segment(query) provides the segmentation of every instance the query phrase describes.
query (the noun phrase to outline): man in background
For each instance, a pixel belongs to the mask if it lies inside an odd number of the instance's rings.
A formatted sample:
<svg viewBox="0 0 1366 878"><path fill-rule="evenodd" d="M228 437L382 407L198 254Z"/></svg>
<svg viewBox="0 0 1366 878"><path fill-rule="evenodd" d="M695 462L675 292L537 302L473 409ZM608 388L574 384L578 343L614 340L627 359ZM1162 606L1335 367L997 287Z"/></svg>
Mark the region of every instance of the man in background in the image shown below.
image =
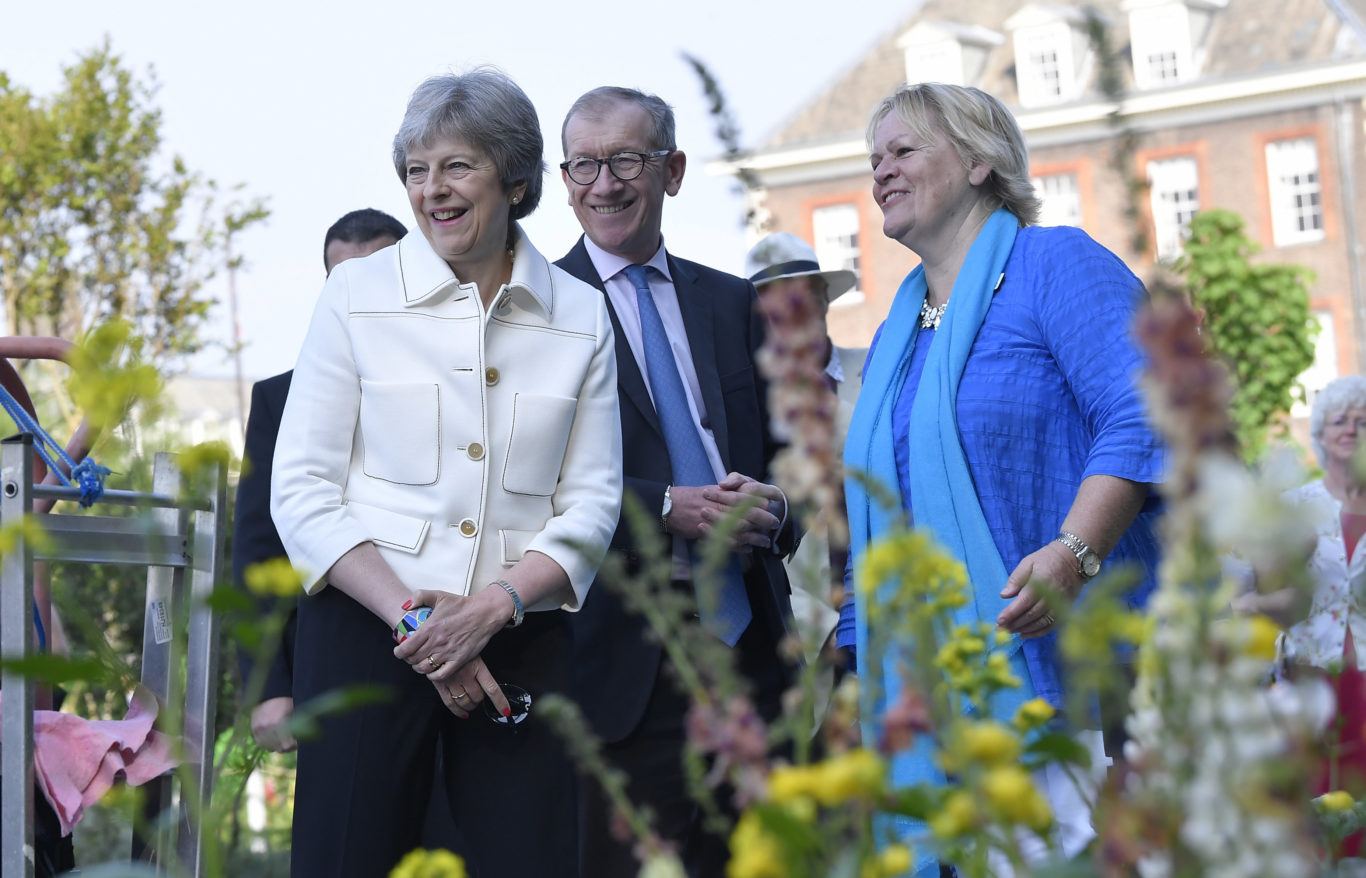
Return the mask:
<svg viewBox="0 0 1366 878"><path fill-rule="evenodd" d="M744 274L755 286L766 313L788 309L814 315L819 324L810 328L824 340L823 357L825 386L835 396L836 404L832 410L830 460L842 462L844 443L861 384L861 371L869 350L836 346L829 337L826 318L831 302L855 287L858 275L846 269L822 270L813 247L790 232L770 233L754 245L746 256ZM847 539L844 545L833 544L823 528L812 528L805 533L801 546L786 564L792 591L793 614L807 650L807 662L820 666L815 709L818 722L823 716L835 675L830 662L819 661L819 654L830 639L839 618L837 607L844 588L844 574L848 558ZM839 514L843 517L843 492L840 488Z"/></svg>
<svg viewBox="0 0 1366 878"><path fill-rule="evenodd" d="M768 721L777 715L792 672L777 649L790 621L789 589L781 557L794 551L798 536L781 490L765 481L776 446L768 430L767 392L754 361L764 333L751 283L668 253L661 234L664 199L679 192L687 160L675 141L673 111L662 99L630 89L603 86L578 98L562 126L564 184L585 236L557 265L605 292L615 335L626 490L654 514L673 545L673 588L694 596L695 546L730 510L758 501L740 517L715 601L697 601L702 626L733 650L736 666L748 681L757 711ZM703 830L701 814L688 793L683 758L689 700L674 682L660 644L648 637L643 618L630 612L609 585L598 582L574 617L574 696L603 745L606 760L629 776L628 796L653 810L659 836L675 844L692 876L724 875L728 840ZM596 782L584 782L580 800L581 875L596 878L634 878L640 869L630 848L612 835L612 812ZM611 546L630 560L639 556L625 515Z"/></svg>

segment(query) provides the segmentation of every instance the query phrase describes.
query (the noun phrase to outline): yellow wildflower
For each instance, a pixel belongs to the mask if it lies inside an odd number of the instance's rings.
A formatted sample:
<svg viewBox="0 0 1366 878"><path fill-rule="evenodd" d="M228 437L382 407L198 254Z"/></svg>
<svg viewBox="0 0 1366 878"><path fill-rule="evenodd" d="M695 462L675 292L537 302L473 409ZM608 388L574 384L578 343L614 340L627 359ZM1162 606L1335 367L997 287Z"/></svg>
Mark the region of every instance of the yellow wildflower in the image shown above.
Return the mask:
<svg viewBox="0 0 1366 878"><path fill-rule="evenodd" d="M885 848L879 856L877 862L881 875L885 878L902 875L911 869L912 857L911 851L906 845L894 844Z"/></svg>
<svg viewBox="0 0 1366 878"><path fill-rule="evenodd" d="M1034 785L1027 772L1018 765L1001 765L991 768L982 780L981 785L983 793L995 811L1011 822L1022 824L1037 831L1045 829L1052 823L1052 814L1047 802Z"/></svg>
<svg viewBox="0 0 1366 878"><path fill-rule="evenodd" d="M752 812L746 812L740 818L731 836L730 845L732 855L727 867L727 878L782 878L786 874L777 840L766 830L758 816Z"/></svg>
<svg viewBox="0 0 1366 878"><path fill-rule="evenodd" d="M812 793L823 805L835 805L860 797L873 797L881 794L885 788L886 768L881 758L874 752L866 748L855 748L843 754L837 755L814 767L818 773Z"/></svg>
<svg viewBox="0 0 1366 878"><path fill-rule="evenodd" d="M248 566L243 575L246 586L251 591L259 594L292 597L299 595L302 589L302 578L286 558L275 558Z"/></svg>
<svg viewBox="0 0 1366 878"><path fill-rule="evenodd" d="M1052 719L1055 713L1054 709L1045 699L1037 697L1021 705L1012 720L1014 727L1023 732L1029 731L1042 726Z"/></svg>
<svg viewBox="0 0 1366 878"><path fill-rule="evenodd" d="M975 764L996 765L1015 761L1020 756L1021 746L1019 738L1001 723L993 721L956 724L951 739L940 754L940 762L946 772L960 773Z"/></svg>
<svg viewBox="0 0 1366 878"><path fill-rule="evenodd" d="M408 853L390 873L389 878L466 878L466 872L462 859L445 849L432 851L418 849Z"/></svg>
<svg viewBox="0 0 1366 878"><path fill-rule="evenodd" d="M971 724L965 729L963 735L963 746L965 754L972 760L989 764L997 764L1016 760L1020 753L1020 742L1017 736L999 722L987 721Z"/></svg>
<svg viewBox="0 0 1366 878"><path fill-rule="evenodd" d="M927 533L899 529L873 543L865 554L857 571L856 582L860 593L866 594L887 584L896 584L895 593L889 601L874 601L870 603L870 611L889 610L893 604L917 617L925 612L938 613L942 607L961 606L965 600L966 570L962 564L945 553Z"/></svg>
<svg viewBox="0 0 1366 878"><path fill-rule="evenodd" d="M942 809L929 817L928 824L934 834L943 839L951 839L962 835L973 829L980 819L976 806L971 795L962 789L951 793L947 798Z"/></svg>
<svg viewBox="0 0 1366 878"><path fill-rule="evenodd" d="M777 803L786 803L801 797L811 796L818 785L812 767L798 766L778 765L772 770L768 778L768 796L770 801Z"/></svg>
<svg viewBox="0 0 1366 878"><path fill-rule="evenodd" d="M1349 810L1355 806L1355 801L1351 794L1342 790L1336 790L1322 795L1315 800L1316 804L1322 811L1331 813Z"/></svg>
<svg viewBox="0 0 1366 878"><path fill-rule="evenodd" d="M1244 650L1247 655L1269 663L1275 660L1276 654L1276 645L1281 633L1280 627L1265 615L1254 615L1247 619L1248 632Z"/></svg>

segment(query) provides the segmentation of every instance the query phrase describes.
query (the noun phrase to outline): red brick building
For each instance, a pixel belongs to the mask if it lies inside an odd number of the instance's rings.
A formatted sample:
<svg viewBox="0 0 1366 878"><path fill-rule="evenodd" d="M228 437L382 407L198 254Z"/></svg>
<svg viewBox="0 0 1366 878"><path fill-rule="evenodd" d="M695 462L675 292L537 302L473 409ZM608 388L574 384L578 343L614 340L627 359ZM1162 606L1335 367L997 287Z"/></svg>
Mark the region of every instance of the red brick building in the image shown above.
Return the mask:
<svg viewBox="0 0 1366 878"><path fill-rule="evenodd" d="M814 244L824 267L855 267L861 274L860 293L840 298L830 313L831 332L839 344L866 345L915 256L881 233L881 213L871 199L865 128L871 108L903 81L944 81L981 87L1002 99L1013 110L1029 142L1032 173L1045 205L1043 223L1079 225L1122 257L1142 277L1159 261L1175 259L1191 216L1201 208L1225 207L1243 216L1265 259L1301 263L1316 272L1311 302L1322 324L1318 363L1305 378L1312 388L1341 373L1366 371L1366 23L1366 0L1099 0L1095 3L1124 85L1118 107L1096 85L1101 65L1088 34L1087 14L1078 5L1007 0L927 0L909 17L744 160L761 184L751 195L758 229L796 233ZM1148 247L1135 253L1123 178L1111 165L1118 149L1117 124L1137 137L1128 159L1133 174L1150 184L1137 200Z"/></svg>

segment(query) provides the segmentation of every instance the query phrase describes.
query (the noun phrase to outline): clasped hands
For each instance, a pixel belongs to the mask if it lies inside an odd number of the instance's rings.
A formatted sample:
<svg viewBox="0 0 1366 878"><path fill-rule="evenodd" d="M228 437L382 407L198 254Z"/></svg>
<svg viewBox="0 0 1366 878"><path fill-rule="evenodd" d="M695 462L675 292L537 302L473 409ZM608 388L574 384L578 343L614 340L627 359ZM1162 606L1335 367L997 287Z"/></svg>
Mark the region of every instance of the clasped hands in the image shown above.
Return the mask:
<svg viewBox="0 0 1366 878"><path fill-rule="evenodd" d="M510 706L501 688L481 658L481 653L493 635L505 625L512 613L512 600L503 589L495 587L484 589L469 597L444 592L419 590L414 593L409 606L430 606L432 614L405 640L394 648L394 655L431 681L449 710L460 718L466 718L473 709L487 698L502 715L510 716Z"/></svg>
<svg viewBox="0 0 1366 878"><path fill-rule="evenodd" d="M716 485L696 486L673 485L670 491L672 509L668 521L669 531L690 540L701 539L714 531L717 525L735 510L742 510L729 534L731 549L747 552L756 547L765 548L770 547L774 533L782 521L770 509L771 505L782 510L785 500L780 488L732 471Z"/></svg>

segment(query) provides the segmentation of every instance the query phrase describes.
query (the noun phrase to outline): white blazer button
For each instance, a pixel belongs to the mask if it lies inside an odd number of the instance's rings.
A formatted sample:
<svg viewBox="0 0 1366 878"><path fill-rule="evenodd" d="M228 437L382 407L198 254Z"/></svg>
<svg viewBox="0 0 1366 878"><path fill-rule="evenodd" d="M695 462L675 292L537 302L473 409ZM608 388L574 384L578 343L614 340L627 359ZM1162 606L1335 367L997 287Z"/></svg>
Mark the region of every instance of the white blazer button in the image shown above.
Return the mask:
<svg viewBox="0 0 1366 878"><path fill-rule="evenodd" d="M488 367L485 372L486 384L491 386L497 383L500 377L499 370L493 367Z"/></svg>
<svg viewBox="0 0 1366 878"><path fill-rule="evenodd" d="M468 537L474 535L477 531L477 526L474 520L468 518L461 521L458 526L461 534Z"/></svg>
<svg viewBox="0 0 1366 878"><path fill-rule="evenodd" d="M484 447L478 442L472 443L467 447L467 453L470 459L477 461L483 458L484 454Z"/></svg>

